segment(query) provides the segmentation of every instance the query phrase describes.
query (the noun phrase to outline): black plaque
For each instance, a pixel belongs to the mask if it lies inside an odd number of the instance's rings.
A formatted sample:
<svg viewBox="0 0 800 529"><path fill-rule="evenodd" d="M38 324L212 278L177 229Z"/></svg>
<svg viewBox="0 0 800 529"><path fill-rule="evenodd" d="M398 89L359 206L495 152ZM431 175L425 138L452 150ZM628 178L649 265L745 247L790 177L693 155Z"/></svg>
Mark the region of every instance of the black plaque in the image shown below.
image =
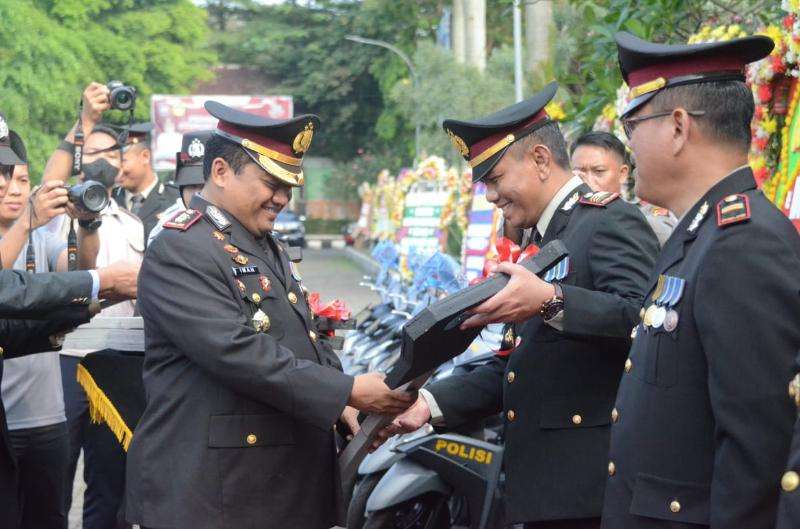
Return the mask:
<svg viewBox="0 0 800 529"><path fill-rule="evenodd" d="M401 358L387 376L387 384L392 388L399 387L424 373L432 370L465 351L483 329L475 328L462 331L459 327L469 316L467 311L485 301L499 292L508 284L509 276L505 274L496 274L482 282L469 287L434 303L415 316L403 329ZM561 261L568 253L564 244L557 239L545 245L535 256L519 263L535 274L542 275Z"/></svg>
<svg viewBox="0 0 800 529"><path fill-rule="evenodd" d="M400 360L387 375L386 382L389 387L413 391L418 389L426 383L433 370L463 352L481 332L481 327L463 331L458 328L469 316L467 311L495 295L506 286L510 278L504 274L496 274L482 282L471 286L432 304L417 315L404 326ZM350 482L379 431L391 422L391 416L369 415L361 424L361 429L340 455L340 466L344 484ZM531 272L541 276L568 255L565 245L557 239L545 245L535 256L520 263Z"/></svg>

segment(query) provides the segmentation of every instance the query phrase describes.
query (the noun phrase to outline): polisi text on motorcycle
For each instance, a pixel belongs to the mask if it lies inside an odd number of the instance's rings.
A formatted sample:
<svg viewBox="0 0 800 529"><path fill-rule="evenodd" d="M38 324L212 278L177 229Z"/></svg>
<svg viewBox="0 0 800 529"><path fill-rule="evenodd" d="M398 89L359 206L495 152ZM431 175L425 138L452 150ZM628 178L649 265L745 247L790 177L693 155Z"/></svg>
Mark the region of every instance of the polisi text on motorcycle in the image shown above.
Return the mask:
<svg viewBox="0 0 800 529"><path fill-rule="evenodd" d="M438 439L436 443L434 449L438 453L444 450L450 455L459 457L468 460L483 464L491 464L493 453L487 450L477 448L467 445L442 439Z"/></svg>

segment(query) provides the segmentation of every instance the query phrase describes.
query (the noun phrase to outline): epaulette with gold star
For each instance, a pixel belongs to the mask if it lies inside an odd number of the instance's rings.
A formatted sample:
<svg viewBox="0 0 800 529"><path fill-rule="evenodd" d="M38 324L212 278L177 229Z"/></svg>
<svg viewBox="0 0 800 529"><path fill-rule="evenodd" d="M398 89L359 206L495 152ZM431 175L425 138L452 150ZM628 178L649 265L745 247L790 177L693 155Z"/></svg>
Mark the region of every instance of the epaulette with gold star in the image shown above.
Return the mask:
<svg viewBox="0 0 800 529"><path fill-rule="evenodd" d="M726 197L719 202L716 209L717 215L717 223L720 228L728 225L740 223L749 219L751 215L748 196L741 194L734 194Z"/></svg>
<svg viewBox="0 0 800 529"><path fill-rule="evenodd" d="M202 213L193 209L186 209L188 210L178 212L168 221L164 222L163 228L176 229L185 231L202 217Z"/></svg>
<svg viewBox="0 0 800 529"><path fill-rule="evenodd" d="M598 207L604 207L608 204L619 198L619 193L601 191L599 192L592 192L586 193L580 198L579 203Z"/></svg>

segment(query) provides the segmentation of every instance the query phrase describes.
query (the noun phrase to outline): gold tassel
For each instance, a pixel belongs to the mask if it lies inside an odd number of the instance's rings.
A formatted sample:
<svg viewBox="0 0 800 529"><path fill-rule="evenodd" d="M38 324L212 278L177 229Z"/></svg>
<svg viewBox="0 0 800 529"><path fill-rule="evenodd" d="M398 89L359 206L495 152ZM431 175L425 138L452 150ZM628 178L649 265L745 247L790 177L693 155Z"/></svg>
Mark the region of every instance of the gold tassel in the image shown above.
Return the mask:
<svg viewBox="0 0 800 529"><path fill-rule="evenodd" d="M133 432L125 423L118 411L103 391L99 388L91 375L82 364L78 364L77 369L77 381L85 391L88 399L90 420L96 424L106 423L127 453L132 438Z"/></svg>

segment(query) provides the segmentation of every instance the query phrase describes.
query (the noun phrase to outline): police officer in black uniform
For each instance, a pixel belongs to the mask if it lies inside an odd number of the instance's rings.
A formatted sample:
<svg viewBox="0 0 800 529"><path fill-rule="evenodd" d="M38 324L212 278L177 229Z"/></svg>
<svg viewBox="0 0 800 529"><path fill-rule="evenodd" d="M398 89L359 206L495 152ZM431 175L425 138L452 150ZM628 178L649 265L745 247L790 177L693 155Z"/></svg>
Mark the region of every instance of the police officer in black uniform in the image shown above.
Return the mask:
<svg viewBox="0 0 800 529"><path fill-rule="evenodd" d="M751 91L744 83L744 65L767 56L774 47L769 37L757 36L716 43L672 46L645 42L625 32L617 35L621 70L633 97L621 117L639 168L635 193L643 199L670 210L682 219L659 255L615 404L602 526L607 529L667 528L772 529L775 525L779 488L791 437L794 412L784 389L792 375L794 356L800 346L800 238L788 219L759 191L747 161L754 108Z"/></svg>
<svg viewBox="0 0 800 529"><path fill-rule="evenodd" d="M151 528L326 529L344 517L333 427L342 415L353 426L357 410L397 414L412 404L416 396L389 390L377 373L353 377L342 373L337 356L317 332L295 264L288 259L286 250L269 234L277 214L290 200L293 188L303 185L302 159L320 123L316 116L304 115L282 122L237 111L216 102L206 102L206 109L220 120L204 151L205 188L192 199L189 210L175 214L148 248L142 267L138 305L145 323L146 350L143 377L148 402L129 447L127 466L127 520Z"/></svg>
<svg viewBox="0 0 800 529"><path fill-rule="evenodd" d="M135 214L142 222L144 229L144 240L147 241L150 232L159 221L164 211L172 205L179 196L175 189L160 182L152 166L152 154L150 146L150 135L153 127L152 123L135 123L128 127L123 128L120 134L120 143L122 147L122 168L120 177L121 183L112 194L112 198L122 207Z"/></svg>
<svg viewBox="0 0 800 529"><path fill-rule="evenodd" d="M174 180L167 185L178 189L179 196L171 206L163 211L157 224L152 229L149 234L148 245L163 229L163 225L179 212L188 208L193 196L201 190L205 182L203 175L203 164L205 145L211 136L212 130L202 130L185 133L182 138L181 150L176 155L176 166Z"/></svg>
<svg viewBox="0 0 800 529"><path fill-rule="evenodd" d="M794 433L790 449L789 459L780 483L782 489L778 512L778 520L776 529L792 529L800 527L800 353L798 353L796 368L798 372L789 384L789 395L793 404L797 407L799 415L795 423Z"/></svg>
<svg viewBox="0 0 800 529"><path fill-rule="evenodd" d="M414 407L394 421L403 431L416 428L429 419L450 428L502 411L505 422L507 523L525 523L527 528L599 528L612 406L634 326L658 249L657 238L638 209L613 193L593 191L576 176L571 176L567 148L557 124L550 120L544 108L557 91L554 82L532 98L475 121L444 120L444 128L473 170L473 180L487 183L487 199L503 210L506 220L517 228L534 228L534 243L542 245L557 239L565 243L570 256L542 280L518 264L502 263L497 269L512 276L507 288L478 307L465 326L481 326L494 321L519 322L517 336L505 340L504 352L508 354L466 375L454 376L428 386Z"/></svg>

